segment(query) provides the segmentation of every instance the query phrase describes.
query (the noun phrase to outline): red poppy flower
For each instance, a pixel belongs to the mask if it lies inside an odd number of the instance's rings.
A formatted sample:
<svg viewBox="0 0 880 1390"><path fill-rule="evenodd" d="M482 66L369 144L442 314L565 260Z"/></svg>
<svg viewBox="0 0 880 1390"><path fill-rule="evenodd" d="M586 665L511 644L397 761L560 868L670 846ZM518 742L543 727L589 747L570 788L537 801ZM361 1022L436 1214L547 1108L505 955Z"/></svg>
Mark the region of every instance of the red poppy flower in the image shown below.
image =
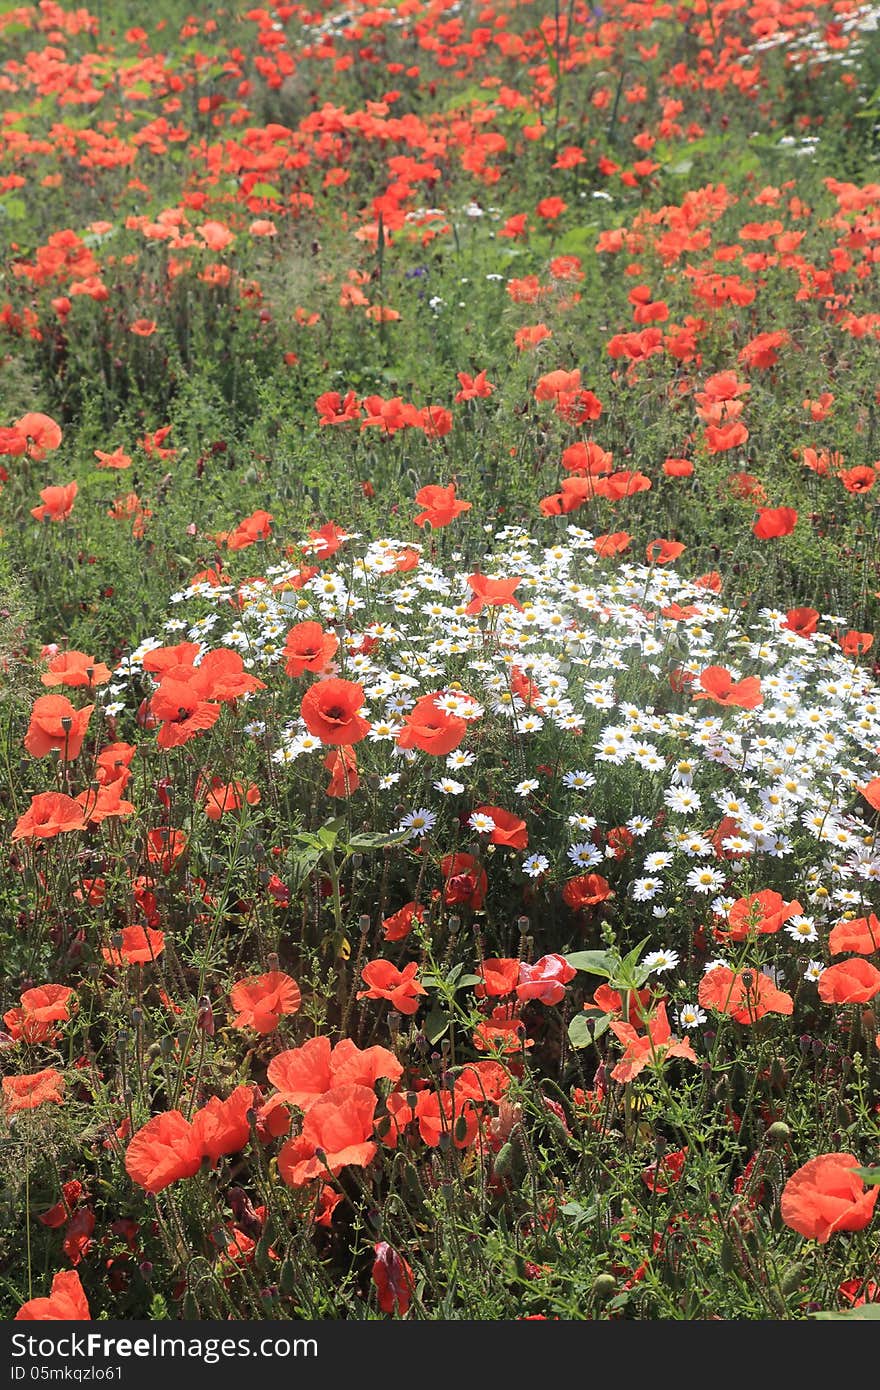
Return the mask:
<svg viewBox="0 0 880 1390"><path fill-rule="evenodd" d="M391 1052L379 1046L360 1049L349 1039L342 1039L333 1049L327 1036L317 1036L299 1047L276 1055L269 1064L267 1073L270 1083L277 1088L281 1099L290 1102L305 1111L320 1097L335 1087L350 1083L372 1087L381 1076L396 1082L402 1074L402 1067Z"/></svg>
<svg viewBox="0 0 880 1390"><path fill-rule="evenodd" d="M766 494L762 484L756 476L745 472L729 474L726 481L729 492L737 499L745 501L752 500L756 505L766 500Z"/></svg>
<svg viewBox="0 0 880 1390"><path fill-rule="evenodd" d="M460 1088L457 1083L452 1090L445 1086L439 1093L431 1088L417 1093L415 1112L422 1141L430 1147L439 1147L444 1135L449 1136L455 1147L461 1149L469 1147L476 1137L479 1126L479 1112L469 1088Z"/></svg>
<svg viewBox="0 0 880 1390"><path fill-rule="evenodd" d="M863 787L858 788L859 793L867 800L874 810L880 811L880 778L875 778Z"/></svg>
<svg viewBox="0 0 880 1390"><path fill-rule="evenodd" d="M828 1004L867 1003L880 993L880 971L868 961L856 956L824 969L818 981L819 999Z"/></svg>
<svg viewBox="0 0 880 1390"><path fill-rule="evenodd" d="M519 981L519 971L520 963L517 958L485 958L477 967L482 982L475 986L475 994L478 998L491 997L503 997L513 993Z"/></svg>
<svg viewBox="0 0 880 1390"><path fill-rule="evenodd" d="M99 468L115 470L121 470L130 467L132 462L131 457L124 452L120 446L112 452L94 450L94 455L97 459Z"/></svg>
<svg viewBox="0 0 880 1390"><path fill-rule="evenodd" d="M276 1030L281 1017L297 1013L301 1003L301 993L298 985L288 974L278 971L274 971L267 974L246 977L236 983L230 991L230 1001L237 1014L232 1024L237 1029L251 1028L262 1035Z"/></svg>
<svg viewBox="0 0 880 1390"><path fill-rule="evenodd" d="M234 551L242 550L259 541L267 539L271 533L272 514L264 510L257 510L244 520L231 532L224 537L227 549Z"/></svg>
<svg viewBox="0 0 880 1390"><path fill-rule="evenodd" d="M764 332L757 335L739 351L738 358L748 368L767 368L777 363L780 349L790 343L790 335L784 329L774 332Z"/></svg>
<svg viewBox="0 0 880 1390"><path fill-rule="evenodd" d="M49 486L41 490L40 495L43 505L31 509L31 515L39 521L45 521L60 522L67 519L71 514L75 498L78 492L78 484L74 481L65 485L57 485Z"/></svg>
<svg viewBox="0 0 880 1390"><path fill-rule="evenodd" d="M585 474L591 477L598 477L610 473L613 466L613 454L604 450L593 439L585 442L580 442L566 448L563 452L561 460L562 467L572 474Z"/></svg>
<svg viewBox="0 0 880 1390"><path fill-rule="evenodd" d="M343 1038L332 1050L330 1065L332 1087L348 1084L354 1084L373 1087L379 1079L389 1079L395 1084L403 1074L403 1068L391 1051L379 1045L374 1045L361 1050L350 1038Z"/></svg>
<svg viewBox="0 0 880 1390"><path fill-rule="evenodd" d="M330 1041L326 1036L317 1036L295 1049L291 1049L276 1055L269 1063L267 1074L269 1082L277 1088L281 1098L305 1110L332 1087L331 1063L332 1049Z"/></svg>
<svg viewBox="0 0 880 1390"><path fill-rule="evenodd" d="M745 941L751 932L770 934L778 932L785 922L804 911L799 901L785 902L780 894L772 890L763 890L738 899L730 908L728 914L729 931L722 934L734 941Z"/></svg>
<svg viewBox="0 0 880 1390"><path fill-rule="evenodd" d="M74 1270L63 1270L53 1276L49 1297L36 1297L23 1304L16 1315L15 1320L69 1320L74 1321L91 1320L90 1309L78 1273Z"/></svg>
<svg viewBox="0 0 880 1390"><path fill-rule="evenodd" d="M519 965L519 978L516 988L516 997L522 1001L534 999L548 1006L560 1003L565 996L565 986L577 973L560 954L550 954L544 956L531 965L523 961Z"/></svg>
<svg viewBox="0 0 880 1390"><path fill-rule="evenodd" d="M394 1315L405 1316L408 1309L415 1286L415 1281L412 1269L405 1259L385 1241L374 1244L375 1257L372 1269L372 1279L377 1291L379 1306L384 1313Z"/></svg>
<svg viewBox="0 0 880 1390"><path fill-rule="evenodd" d="M455 517L472 508L472 504L456 498L456 486L454 482L446 486L431 484L421 488L415 495L415 502L425 509L414 518L415 524L421 527L428 523L435 529L447 526Z"/></svg>
<svg viewBox="0 0 880 1390"><path fill-rule="evenodd" d="M516 849L525 849L528 844L528 834L525 821L510 812L494 805L479 805L474 814L488 815L494 821L494 828L490 834L490 843Z"/></svg>
<svg viewBox="0 0 880 1390"><path fill-rule="evenodd" d="M156 321L141 318L136 320L129 325L129 331L137 336L144 337L148 337L155 333L157 326Z"/></svg>
<svg viewBox="0 0 880 1390"><path fill-rule="evenodd" d="M698 990L698 1002L703 1007L710 1008L727 1015L742 1024L753 1024L770 1012L788 1016L793 1013L793 1001L790 995L778 989L766 975L756 970L743 970L735 972L724 966L717 966L704 975Z"/></svg>
<svg viewBox="0 0 880 1390"><path fill-rule="evenodd" d="M554 220L560 216L567 210L567 204L559 197L555 195L543 198L539 201L535 208L536 215L548 220Z"/></svg>
<svg viewBox="0 0 880 1390"><path fill-rule="evenodd" d="M367 1166L375 1155L377 1146L372 1138L377 1097L369 1087L354 1084L345 1084L331 1089L310 1106L304 1117L302 1134L285 1144L278 1155L278 1170L284 1182L291 1186L300 1186L315 1178L324 1178L329 1172L335 1175L348 1165Z"/></svg>
<svg viewBox="0 0 880 1390"><path fill-rule="evenodd" d="M464 851L444 856L441 862L441 872L444 878L443 901L447 906L466 906L475 912L482 908L488 887L487 875L474 857Z"/></svg>
<svg viewBox="0 0 880 1390"><path fill-rule="evenodd" d="M718 453L739 447L747 442L749 438L749 432L745 425L739 420L733 420L723 425L707 424L704 431L704 437L707 448L710 453Z"/></svg>
<svg viewBox="0 0 880 1390"><path fill-rule="evenodd" d="M45 673L40 676L41 683L46 686L62 685L73 688L99 686L111 680L112 674L109 667L102 663L95 662L93 658L80 651L71 650L60 654L51 661Z"/></svg>
<svg viewBox="0 0 880 1390"><path fill-rule="evenodd" d="M867 917L840 921L830 932L828 944L830 954L835 955L845 952L853 952L869 956L880 949L880 920L873 912Z"/></svg>
<svg viewBox="0 0 880 1390"><path fill-rule="evenodd" d="M286 674L294 678L298 677L306 671L320 673L329 663L338 649L340 643L334 632L326 632L319 623L310 621L298 624L288 632L284 652Z"/></svg>
<svg viewBox="0 0 880 1390"><path fill-rule="evenodd" d="M245 803L252 806L260 803L261 796L258 788L253 785L247 786L238 780L225 784L218 778L212 778L210 783L204 791L204 810L208 819L215 822L228 812L239 810Z"/></svg>
<svg viewBox="0 0 880 1390"><path fill-rule="evenodd" d="M405 939L411 932L415 923L423 923L425 912L424 907L411 900L395 913L383 919L382 924L384 939L388 941L397 941Z"/></svg>
<svg viewBox="0 0 880 1390"><path fill-rule="evenodd" d="M94 705L89 705L77 710L65 697L58 695L48 695L37 698L32 709L29 727L23 743L26 749L33 757L41 758L57 750L65 761L71 761L79 755Z"/></svg>
<svg viewBox="0 0 880 1390"><path fill-rule="evenodd" d="M759 508L759 518L752 527L753 533L758 539L780 538L790 534L794 531L798 518L797 509L786 507L778 508Z"/></svg>
<svg viewBox="0 0 880 1390"><path fill-rule="evenodd" d="M333 521L328 521L319 530L309 529L307 541L303 543L302 548L306 553L318 555L322 559L326 559L334 555L350 537L347 532L337 526Z"/></svg>
<svg viewBox="0 0 880 1390"><path fill-rule="evenodd" d="M398 745L404 749L417 748L433 756L444 756L459 747L467 732L467 722L458 716L438 708L436 701L442 692L432 692L421 697L405 717L404 726L397 738Z"/></svg>
<svg viewBox="0 0 880 1390"><path fill-rule="evenodd" d="M193 1131L193 1127L177 1109L153 1117L133 1135L126 1152L125 1163L126 1171L133 1181L150 1193L156 1194L176 1181L192 1176L200 1169L203 1153Z"/></svg>
<svg viewBox="0 0 880 1390"><path fill-rule="evenodd" d="M595 537L593 543L593 547L597 555L601 557L607 557L623 553L631 544L632 536L624 530Z"/></svg>
<svg viewBox="0 0 880 1390"><path fill-rule="evenodd" d="M581 381L581 374L579 368L569 371L558 369L538 377L534 391L534 398L538 401L555 401L562 393L571 393L580 389Z"/></svg>
<svg viewBox="0 0 880 1390"><path fill-rule="evenodd" d="M56 834L85 829L86 824L81 806L72 798L57 792L37 793L32 799L30 807L19 818L11 834L11 841L55 838Z"/></svg>
<svg viewBox="0 0 880 1390"><path fill-rule="evenodd" d="M131 925L120 931L121 942L108 948L102 948L102 956L107 963L119 967L126 965L152 962L164 951L164 935L162 931L139 925Z"/></svg>
<svg viewBox="0 0 880 1390"><path fill-rule="evenodd" d="M874 638L872 633L852 630L844 635L840 642L841 651L847 656L855 657L863 655L872 647Z"/></svg>
<svg viewBox="0 0 880 1390"><path fill-rule="evenodd" d="M861 1166L858 1157L846 1151L817 1155L798 1168L786 1182L780 1201L780 1214L785 1224L807 1238L824 1245L836 1231L861 1231L871 1220L880 1189L877 1185L867 1187L854 1170Z"/></svg>
<svg viewBox="0 0 880 1390"><path fill-rule="evenodd" d="M149 831L147 835L147 856L149 863L158 866L163 873L170 874L174 866L186 850L187 836L183 831L165 826L162 826Z"/></svg>
<svg viewBox="0 0 880 1390"><path fill-rule="evenodd" d="M642 1170L642 1178L649 1190L660 1195L668 1193L670 1187L681 1180L688 1152L686 1147L680 1150L669 1152Z"/></svg>
<svg viewBox="0 0 880 1390"><path fill-rule="evenodd" d="M2 1078L2 1090L7 1117L21 1110L33 1110L46 1103L62 1104L64 1093L64 1079L58 1071L52 1068L47 1068L37 1073L24 1075L6 1076Z"/></svg>
<svg viewBox="0 0 880 1390"><path fill-rule="evenodd" d="M237 1153L248 1143L250 1136L249 1112L256 1112L255 1089L253 1085L244 1084L237 1087L225 1101L214 1096L194 1114L192 1122L192 1138L202 1158L208 1158L213 1167L223 1155Z"/></svg>
<svg viewBox="0 0 880 1390"><path fill-rule="evenodd" d="M649 565L665 565L680 557L686 548L683 543L662 539L657 539L648 543L646 549L646 558Z"/></svg>
<svg viewBox="0 0 880 1390"><path fill-rule="evenodd" d="M792 631L805 638L810 637L814 634L817 628L820 615L817 610L807 607L791 609L786 613L786 618L782 625L784 629Z"/></svg>
<svg viewBox="0 0 880 1390"><path fill-rule="evenodd" d="M701 690L693 693L693 700L710 699L718 704L745 709L753 709L762 704L763 699L759 677L748 677L736 683L727 668L712 665L702 671L699 676Z"/></svg>
<svg viewBox="0 0 880 1390"><path fill-rule="evenodd" d="M693 475L694 471L694 466L692 462L686 458L674 457L667 457L664 462L663 467L663 471L666 476L673 477L689 477Z"/></svg>
<svg viewBox="0 0 880 1390"><path fill-rule="evenodd" d="M357 791L360 784L357 762L357 756L353 747L344 746L330 751L324 761L324 766L331 775L326 791L327 796L337 798L347 798Z"/></svg>
<svg viewBox="0 0 880 1390"><path fill-rule="evenodd" d="M523 606L514 596L513 592L522 581L521 577L513 577L505 579L491 579L478 572L467 577L467 582L476 597L465 608L466 615L475 615L487 606L497 607L510 605L523 612Z"/></svg>
<svg viewBox="0 0 880 1390"><path fill-rule="evenodd" d="M40 1022L66 1021L70 1018L69 1003L74 996L74 990L66 986L50 984L28 989L21 994L21 1007L25 1017Z"/></svg>
<svg viewBox="0 0 880 1390"><path fill-rule="evenodd" d="M357 992L357 999L387 999L397 1011L405 1015L415 1014L420 1005L420 997L428 993L416 978L419 962L409 962L402 972L388 960L378 959L368 963L361 971L361 977L368 986L367 990Z"/></svg>
<svg viewBox="0 0 880 1390"><path fill-rule="evenodd" d="M200 733L210 729L218 720L222 711L220 704L205 699L195 681L176 679L166 675L149 702L150 715L163 722L157 737L158 746L164 749L181 746Z"/></svg>
<svg viewBox="0 0 880 1390"><path fill-rule="evenodd" d="M364 703L364 688L359 684L332 677L317 682L306 691L301 703L301 714L309 732L330 745L351 745L363 740L371 727L368 721L357 713Z"/></svg>
<svg viewBox="0 0 880 1390"><path fill-rule="evenodd" d="M457 372L457 378L461 387L454 397L455 403L461 403L468 400L489 397L493 392L495 388L493 384L488 382L486 369L482 369L474 377L465 372Z"/></svg>
<svg viewBox="0 0 880 1390"><path fill-rule="evenodd" d="M596 906L613 895L608 882L603 876L595 873L587 873L568 880L563 889L562 896L567 906L575 910Z"/></svg>
<svg viewBox="0 0 880 1390"><path fill-rule="evenodd" d="M871 490L877 478L877 474L874 468L867 466L857 466L848 470L844 470L838 473L838 477L846 490L854 494L864 494Z"/></svg>
<svg viewBox="0 0 880 1390"><path fill-rule="evenodd" d="M626 1045L624 1054L611 1073L613 1081L629 1082L642 1071L644 1067L653 1063L664 1063L675 1056L696 1064L698 1060L689 1040L679 1041L672 1036L666 1013L665 1003L661 1003L654 1014L641 1020L647 1030L644 1035L639 1034L631 1024L622 1022L611 1022L610 1028L617 1038Z"/></svg>
<svg viewBox="0 0 880 1390"><path fill-rule="evenodd" d="M39 412L28 412L17 421L14 427L17 433L27 441L27 452L34 461L39 462L44 459L46 452L56 450L62 441L63 436L61 428L51 417Z"/></svg>

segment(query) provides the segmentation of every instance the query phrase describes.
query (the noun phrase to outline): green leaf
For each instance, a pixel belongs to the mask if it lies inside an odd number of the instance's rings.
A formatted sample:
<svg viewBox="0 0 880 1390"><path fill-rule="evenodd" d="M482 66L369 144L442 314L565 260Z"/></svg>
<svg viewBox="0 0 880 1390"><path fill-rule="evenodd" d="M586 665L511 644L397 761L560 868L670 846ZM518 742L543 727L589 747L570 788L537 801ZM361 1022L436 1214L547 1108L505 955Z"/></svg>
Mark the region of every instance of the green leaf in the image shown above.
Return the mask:
<svg viewBox="0 0 880 1390"><path fill-rule="evenodd" d="M346 847L351 850L377 849L392 845L403 843L408 837L408 832L376 833L360 833L351 837Z"/></svg>
<svg viewBox="0 0 880 1390"><path fill-rule="evenodd" d="M619 957L609 951L589 950L567 954L564 958L572 967L590 974L599 975L609 978L613 975L620 965Z"/></svg>
<svg viewBox="0 0 880 1390"><path fill-rule="evenodd" d="M423 1026L423 1031L429 1042L434 1044L440 1040L448 1030L450 1023L449 1015L436 1004L428 1014Z"/></svg>
<svg viewBox="0 0 880 1390"><path fill-rule="evenodd" d="M868 1186L880 1186L880 1166L873 1166L875 1167L857 1168L853 1170Z"/></svg>
<svg viewBox="0 0 880 1390"><path fill-rule="evenodd" d="M575 1016L569 1024L568 1035L571 1046L577 1050L589 1046L606 1032L611 1020L611 1016L607 1014L594 1014L582 1013Z"/></svg>
<svg viewBox="0 0 880 1390"><path fill-rule="evenodd" d="M19 197L7 197L0 201L0 219L5 218L14 221L22 220L27 214L27 206L25 200Z"/></svg>

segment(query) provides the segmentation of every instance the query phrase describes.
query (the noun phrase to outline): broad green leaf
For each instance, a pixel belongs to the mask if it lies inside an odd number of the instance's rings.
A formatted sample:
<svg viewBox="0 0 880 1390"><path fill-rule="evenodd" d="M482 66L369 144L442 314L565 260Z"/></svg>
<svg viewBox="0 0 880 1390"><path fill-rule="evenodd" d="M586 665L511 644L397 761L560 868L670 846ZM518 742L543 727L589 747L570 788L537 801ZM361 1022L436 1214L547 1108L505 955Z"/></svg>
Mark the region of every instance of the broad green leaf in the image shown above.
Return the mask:
<svg viewBox="0 0 880 1390"><path fill-rule="evenodd" d="M589 950L567 954L564 958L571 967L589 974L600 975L609 978L613 975L620 965L619 959L615 954L605 951Z"/></svg>
<svg viewBox="0 0 880 1390"><path fill-rule="evenodd" d="M880 1166L874 1166L875 1167L856 1168L852 1171L864 1181L869 1186L880 1186Z"/></svg>
<svg viewBox="0 0 880 1390"><path fill-rule="evenodd" d="M435 1005L428 1014L423 1026L423 1031L429 1042L434 1044L440 1040L448 1030L450 1022L448 1014L441 1008Z"/></svg>

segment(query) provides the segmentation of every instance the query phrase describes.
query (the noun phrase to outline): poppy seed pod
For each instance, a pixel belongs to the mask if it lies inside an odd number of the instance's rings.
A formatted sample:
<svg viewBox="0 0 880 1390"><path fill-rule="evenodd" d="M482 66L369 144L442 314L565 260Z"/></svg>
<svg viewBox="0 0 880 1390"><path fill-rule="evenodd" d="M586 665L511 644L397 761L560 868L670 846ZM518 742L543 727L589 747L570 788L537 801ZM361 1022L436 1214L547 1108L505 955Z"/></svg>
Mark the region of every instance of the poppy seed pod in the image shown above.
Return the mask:
<svg viewBox="0 0 880 1390"><path fill-rule="evenodd" d="M611 1298L617 1288L617 1281L614 1276L608 1273L603 1273L596 1276L590 1292L599 1304L603 1304Z"/></svg>
<svg viewBox="0 0 880 1390"><path fill-rule="evenodd" d="M774 1144L781 1144L788 1143L791 1138L791 1131L789 1125L782 1121L776 1121L771 1125L767 1131L767 1137L769 1141Z"/></svg>

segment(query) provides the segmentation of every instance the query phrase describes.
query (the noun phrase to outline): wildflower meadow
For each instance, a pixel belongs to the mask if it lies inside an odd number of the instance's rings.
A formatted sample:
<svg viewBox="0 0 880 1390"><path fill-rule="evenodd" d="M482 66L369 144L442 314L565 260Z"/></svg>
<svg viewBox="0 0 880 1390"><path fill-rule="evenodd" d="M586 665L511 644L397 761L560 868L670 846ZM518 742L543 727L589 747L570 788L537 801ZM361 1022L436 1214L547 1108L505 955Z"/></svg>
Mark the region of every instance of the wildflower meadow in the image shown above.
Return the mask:
<svg viewBox="0 0 880 1390"><path fill-rule="evenodd" d="M0 11L0 1300L4 1320L226 1321L799 1320L880 1318L880 9L854 0L313 0L260 7L41 0Z"/></svg>

